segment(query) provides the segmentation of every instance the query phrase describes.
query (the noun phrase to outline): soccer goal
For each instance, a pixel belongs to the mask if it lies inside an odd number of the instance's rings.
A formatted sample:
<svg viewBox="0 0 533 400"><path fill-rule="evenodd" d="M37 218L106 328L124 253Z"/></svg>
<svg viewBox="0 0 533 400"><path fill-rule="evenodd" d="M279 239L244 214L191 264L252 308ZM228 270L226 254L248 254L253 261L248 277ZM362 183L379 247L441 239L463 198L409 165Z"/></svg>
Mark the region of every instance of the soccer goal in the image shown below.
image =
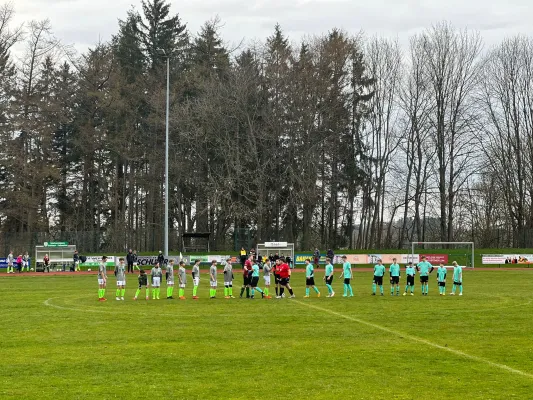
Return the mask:
<svg viewBox="0 0 533 400"><path fill-rule="evenodd" d="M433 265L442 263L448 268L453 268L452 262L455 261L461 266L468 268L474 268L474 254L475 250L474 246L474 242L411 242L411 259L416 263L424 254Z"/></svg>

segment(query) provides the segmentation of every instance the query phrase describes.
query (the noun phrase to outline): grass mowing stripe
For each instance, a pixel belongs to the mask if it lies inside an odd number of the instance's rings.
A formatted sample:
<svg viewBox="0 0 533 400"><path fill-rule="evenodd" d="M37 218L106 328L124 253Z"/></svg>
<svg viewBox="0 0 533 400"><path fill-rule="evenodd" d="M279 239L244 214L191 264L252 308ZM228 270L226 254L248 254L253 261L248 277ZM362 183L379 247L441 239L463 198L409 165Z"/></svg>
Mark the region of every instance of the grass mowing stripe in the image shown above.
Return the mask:
<svg viewBox="0 0 533 400"><path fill-rule="evenodd" d="M84 308L78 308L61 306L54 304L50 301L56 298L49 298L43 302L43 306L51 307L60 310L67 311L86 312L107 314L122 315L132 315L137 316L154 317L150 314L142 314L129 312L119 311L114 311L94 309L88 307ZM157 315L160 316L175 317L179 318L184 317L192 317L199 318L200 316L198 313L190 314L177 313L175 314L162 313L158 312ZM221 317L228 317L235 316L235 314L223 314L217 313L210 316Z"/></svg>
<svg viewBox="0 0 533 400"><path fill-rule="evenodd" d="M417 342L431 346L438 349L447 351L458 356L489 365L519 375L533 379L533 374L528 373L508 366L504 364L497 363L477 356L471 355L455 349L437 344L418 337L401 332L354 317L348 316L335 311L296 300L291 301L305 307L311 308L337 316L353 322L368 326L382 331L396 335L405 337Z"/></svg>

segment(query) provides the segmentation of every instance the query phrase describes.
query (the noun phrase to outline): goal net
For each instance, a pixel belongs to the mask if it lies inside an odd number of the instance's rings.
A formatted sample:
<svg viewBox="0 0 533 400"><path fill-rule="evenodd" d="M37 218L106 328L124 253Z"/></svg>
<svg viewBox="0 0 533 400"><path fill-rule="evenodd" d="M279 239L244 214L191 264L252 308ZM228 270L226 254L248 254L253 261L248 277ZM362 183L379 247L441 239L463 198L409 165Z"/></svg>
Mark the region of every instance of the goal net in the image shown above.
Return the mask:
<svg viewBox="0 0 533 400"><path fill-rule="evenodd" d="M474 268L474 242L411 242L411 257L414 263L418 262L424 254L428 259L428 261L435 265L442 263L448 268L453 268L453 261L457 262L457 264L466 268Z"/></svg>

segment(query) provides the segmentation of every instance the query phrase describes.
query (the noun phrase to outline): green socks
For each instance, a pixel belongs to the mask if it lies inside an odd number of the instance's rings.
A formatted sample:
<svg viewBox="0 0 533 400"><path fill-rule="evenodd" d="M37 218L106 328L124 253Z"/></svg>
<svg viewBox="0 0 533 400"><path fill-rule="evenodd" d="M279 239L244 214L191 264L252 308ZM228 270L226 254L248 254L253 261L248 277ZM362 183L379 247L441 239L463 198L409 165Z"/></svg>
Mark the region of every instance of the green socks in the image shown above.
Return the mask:
<svg viewBox="0 0 533 400"><path fill-rule="evenodd" d="M318 295L320 293L318 288L315 286L314 289L314 290Z"/></svg>
<svg viewBox="0 0 533 400"><path fill-rule="evenodd" d="M198 286L194 286L193 289L193 296L196 296L197 292L197 290Z"/></svg>
<svg viewBox="0 0 533 400"><path fill-rule="evenodd" d="M264 291L264 295L267 296L269 295L269 288L265 288Z"/></svg>
<svg viewBox="0 0 533 400"><path fill-rule="evenodd" d="M381 284L380 286L380 293L383 294L384 292L383 286Z"/></svg>
<svg viewBox="0 0 533 400"><path fill-rule="evenodd" d="M376 292L376 285L374 282L372 285L372 291L374 295Z"/></svg>
<svg viewBox="0 0 533 400"><path fill-rule="evenodd" d="M116 289L116 297L120 297L121 289Z"/></svg>
<svg viewBox="0 0 533 400"><path fill-rule="evenodd" d="M216 289L211 288L210 291L210 297L212 297L212 298L216 296Z"/></svg>
<svg viewBox="0 0 533 400"><path fill-rule="evenodd" d="M308 287L306 287L305 292L306 296L309 296L310 291Z"/></svg>
<svg viewBox="0 0 533 400"><path fill-rule="evenodd" d="M121 289L121 297L124 297L125 293L125 288Z"/></svg>
<svg viewBox="0 0 533 400"><path fill-rule="evenodd" d="M330 295L333 291L332 286L328 284L326 284L328 291L328 292Z"/></svg>
<svg viewBox="0 0 533 400"><path fill-rule="evenodd" d="M167 289L167 298L170 297L174 296L173 295L173 288L175 287L171 286L168 286Z"/></svg>
<svg viewBox="0 0 533 400"><path fill-rule="evenodd" d="M224 296L227 297L228 295L229 289L228 287L224 287Z"/></svg>
<svg viewBox="0 0 533 400"><path fill-rule="evenodd" d="M350 296L353 296L353 290L350 284L349 283L348 288Z"/></svg>
<svg viewBox="0 0 533 400"><path fill-rule="evenodd" d="M394 294L394 286L391 286L390 291L391 295Z"/></svg>
<svg viewBox="0 0 533 400"><path fill-rule="evenodd" d="M180 288L179 291L179 297L184 297L184 289Z"/></svg>
<svg viewBox="0 0 533 400"><path fill-rule="evenodd" d="M141 291L141 289L137 289L135 294L135 298L139 298L138 297Z"/></svg>

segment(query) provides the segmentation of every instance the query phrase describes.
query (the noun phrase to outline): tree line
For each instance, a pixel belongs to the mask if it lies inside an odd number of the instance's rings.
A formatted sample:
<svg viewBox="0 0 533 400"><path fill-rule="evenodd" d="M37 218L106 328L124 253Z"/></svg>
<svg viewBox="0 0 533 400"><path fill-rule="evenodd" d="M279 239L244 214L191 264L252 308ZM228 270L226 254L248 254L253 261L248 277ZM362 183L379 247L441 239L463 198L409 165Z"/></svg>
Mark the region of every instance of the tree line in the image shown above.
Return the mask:
<svg viewBox="0 0 533 400"><path fill-rule="evenodd" d="M48 237L69 238L88 251L136 249L143 251L159 250L163 241L165 152L166 58L170 66L170 114L169 201L170 249L182 250L184 232L210 232L212 249L225 250L264 241L281 240L296 243L298 249L327 248L402 248L412 241L475 241L479 247L529 246L533 234L533 39L522 35L504 39L500 44L486 49L478 32L458 29L448 23L439 23L411 37L407 49L390 39L352 35L340 29L292 42L278 24L264 41L228 48L220 34L222 22L217 18L207 21L197 33L191 33L178 15L172 15L166 0L143 0L141 10L130 10L112 38L78 55L55 37L48 19L13 26L14 9L9 3L0 7L0 227L5 246L29 246ZM14 45L24 48L22 57L13 56Z"/></svg>

